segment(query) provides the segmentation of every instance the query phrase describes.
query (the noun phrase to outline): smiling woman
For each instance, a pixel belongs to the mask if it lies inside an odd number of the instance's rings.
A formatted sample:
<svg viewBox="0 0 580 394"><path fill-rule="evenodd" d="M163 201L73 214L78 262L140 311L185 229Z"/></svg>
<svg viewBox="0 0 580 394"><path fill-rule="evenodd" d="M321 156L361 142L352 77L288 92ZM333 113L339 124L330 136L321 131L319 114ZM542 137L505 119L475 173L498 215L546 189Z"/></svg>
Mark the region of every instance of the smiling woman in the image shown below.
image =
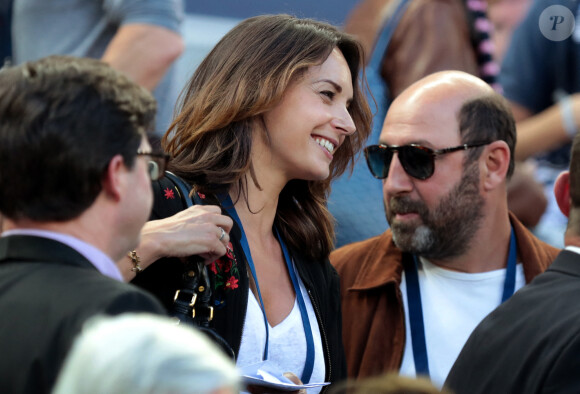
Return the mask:
<svg viewBox="0 0 580 394"><path fill-rule="evenodd" d="M171 157L169 169L190 184L197 201L220 206L234 221L227 255L209 265L216 309L212 327L227 340L236 354L238 367L268 359L284 371L293 372L305 382L339 381L346 375L342 347L338 276L327 260L334 241L333 220L325 205L332 180L347 169L369 134L371 114L362 92L359 75L362 53L359 45L352 37L325 23L283 15L265 15L245 20L224 36L197 69L183 94L178 114L162 143ZM136 282L154 292L168 305L179 284L180 263L165 259L155 263L138 277ZM157 204L159 217L167 216L162 200ZM173 263L176 275L168 275ZM160 275L169 279L159 284Z"/></svg>
<svg viewBox="0 0 580 394"><path fill-rule="evenodd" d="M312 66L298 79L291 83L282 99L274 108L263 115L265 129L268 134L259 134L268 138L255 138L253 149L263 152L253 160L253 166L273 169L272 165L279 171L276 177L284 184L294 179L315 180L323 180L329 177L333 154L356 129L349 109L353 94L352 79L348 65L340 50L335 48L321 65Z"/></svg>

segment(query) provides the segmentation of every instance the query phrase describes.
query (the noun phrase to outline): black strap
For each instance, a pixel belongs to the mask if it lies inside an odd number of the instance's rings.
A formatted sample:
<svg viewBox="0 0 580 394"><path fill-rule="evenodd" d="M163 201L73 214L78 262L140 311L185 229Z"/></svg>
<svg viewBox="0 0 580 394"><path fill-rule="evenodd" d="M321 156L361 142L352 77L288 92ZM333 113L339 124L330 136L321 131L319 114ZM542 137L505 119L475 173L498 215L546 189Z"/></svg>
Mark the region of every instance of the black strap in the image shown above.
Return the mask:
<svg viewBox="0 0 580 394"><path fill-rule="evenodd" d="M210 328L210 322L213 318L213 308L211 305L211 298L212 292L206 268L203 261L195 256L191 256L185 264L185 269L183 275L181 288L176 292L173 307L172 315L180 320L202 327Z"/></svg>
<svg viewBox="0 0 580 394"><path fill-rule="evenodd" d="M173 182L177 188L181 196L182 201L186 204L186 208L191 207L193 204L192 198L190 197L190 193L192 188L182 179L176 175L171 172L166 171L164 176Z"/></svg>
<svg viewBox="0 0 580 394"><path fill-rule="evenodd" d="M181 322L195 326L201 330L220 346L225 353L235 361L235 353L229 344L216 332L210 327L210 323L213 318L213 307L211 306L212 296L212 289L207 268L202 258L198 256L190 256L187 259L182 277L181 288L176 292L172 309L170 313ZM174 183L180 194L185 210L195 204L204 204L195 194L190 196L192 188L182 179L173 173L166 171L165 176Z"/></svg>
<svg viewBox="0 0 580 394"><path fill-rule="evenodd" d="M416 374L421 375L429 376L430 374L427 354L425 334L422 306L419 283L416 256L412 256L406 255L403 261L405 275L405 279L407 287L407 300L408 304L411 338Z"/></svg>

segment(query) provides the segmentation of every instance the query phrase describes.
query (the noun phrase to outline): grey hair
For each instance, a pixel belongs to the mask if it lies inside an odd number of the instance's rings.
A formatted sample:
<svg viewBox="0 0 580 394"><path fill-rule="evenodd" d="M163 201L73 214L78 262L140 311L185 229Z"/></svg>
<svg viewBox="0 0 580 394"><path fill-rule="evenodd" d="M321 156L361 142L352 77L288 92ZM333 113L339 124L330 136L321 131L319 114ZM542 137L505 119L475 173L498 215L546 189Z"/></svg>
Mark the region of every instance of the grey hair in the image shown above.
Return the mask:
<svg viewBox="0 0 580 394"><path fill-rule="evenodd" d="M125 314L114 317L99 316L88 320L73 346L65 361L52 394L127 394L209 394L219 389L230 388L236 393L239 389L240 375L233 362L229 359L203 334L190 327L177 325L170 318L143 313L141 314Z"/></svg>

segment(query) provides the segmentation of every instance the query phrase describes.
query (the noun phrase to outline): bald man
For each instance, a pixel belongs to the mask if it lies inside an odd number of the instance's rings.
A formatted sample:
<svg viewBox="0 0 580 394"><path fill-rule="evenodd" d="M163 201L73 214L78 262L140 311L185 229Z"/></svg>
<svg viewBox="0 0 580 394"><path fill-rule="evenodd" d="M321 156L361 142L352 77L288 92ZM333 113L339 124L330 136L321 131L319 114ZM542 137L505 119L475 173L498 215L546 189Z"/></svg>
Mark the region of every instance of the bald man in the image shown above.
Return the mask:
<svg viewBox="0 0 580 394"><path fill-rule="evenodd" d="M436 385L442 385L453 363L472 330L484 317L523 285L545 270L559 251L537 239L508 211L506 184L514 169L513 155L516 135L514 120L503 99L479 78L460 71L446 71L432 74L414 83L395 99L385 119L378 145L366 147L365 153L371 174L381 179L386 216L391 228L380 236L343 247L332 253L330 259L340 274L343 312L343 337L350 377L366 377L393 370L405 375L428 375Z"/></svg>

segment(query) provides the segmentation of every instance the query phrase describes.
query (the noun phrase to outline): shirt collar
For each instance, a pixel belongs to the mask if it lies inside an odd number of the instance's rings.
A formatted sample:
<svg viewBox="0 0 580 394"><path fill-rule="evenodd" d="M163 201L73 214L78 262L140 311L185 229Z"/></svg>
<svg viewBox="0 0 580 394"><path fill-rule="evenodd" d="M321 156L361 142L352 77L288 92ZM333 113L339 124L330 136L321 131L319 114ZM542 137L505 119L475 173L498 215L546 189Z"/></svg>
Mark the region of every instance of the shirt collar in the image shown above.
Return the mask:
<svg viewBox="0 0 580 394"><path fill-rule="evenodd" d="M579 254L580 254L580 247L569 245L570 246L566 246L565 249L566 250Z"/></svg>
<svg viewBox="0 0 580 394"><path fill-rule="evenodd" d="M0 235L3 237L14 235L24 235L41 237L51 239L64 244L75 250L83 256L100 272L104 275L119 281L124 281L121 273L114 261L102 251L94 246L70 235L51 231L36 229L15 229L6 231Z"/></svg>

